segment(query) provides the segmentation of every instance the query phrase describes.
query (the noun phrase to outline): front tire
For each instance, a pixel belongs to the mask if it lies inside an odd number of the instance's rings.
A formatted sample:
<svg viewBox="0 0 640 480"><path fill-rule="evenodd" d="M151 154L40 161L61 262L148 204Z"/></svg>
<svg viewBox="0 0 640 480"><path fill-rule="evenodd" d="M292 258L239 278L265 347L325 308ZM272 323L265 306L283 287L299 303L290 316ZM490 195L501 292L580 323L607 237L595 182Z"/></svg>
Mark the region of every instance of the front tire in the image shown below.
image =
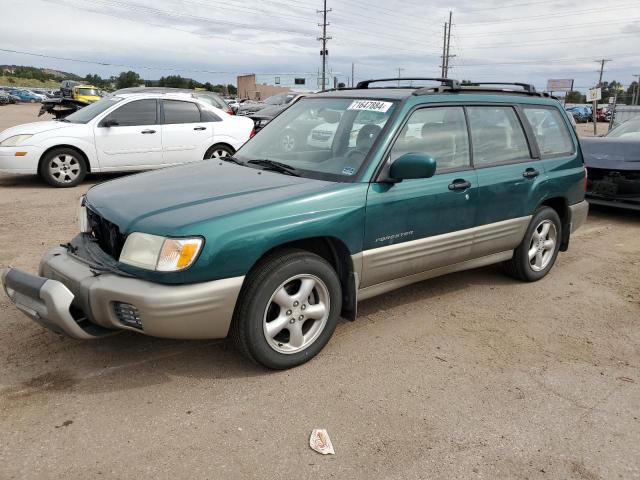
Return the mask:
<svg viewBox="0 0 640 480"><path fill-rule="evenodd" d="M310 360L327 344L338 322L342 299L340 282L334 268L324 259L307 251L291 249L268 257L259 264L249 276L238 300L231 329L231 334L237 349L252 361L272 369L285 369L294 367Z"/></svg>
<svg viewBox="0 0 640 480"><path fill-rule="evenodd" d="M512 258L504 264L507 273L520 280L530 282L539 280L546 276L553 266L557 257L562 237L562 223L556 211L549 207L542 207L537 210L532 219L521 243L516 249Z"/></svg>
<svg viewBox="0 0 640 480"><path fill-rule="evenodd" d="M79 184L85 178L87 171L87 167L84 158L78 151L67 148L58 148L50 151L42 158L39 169L40 176L49 184L55 187L73 187Z"/></svg>

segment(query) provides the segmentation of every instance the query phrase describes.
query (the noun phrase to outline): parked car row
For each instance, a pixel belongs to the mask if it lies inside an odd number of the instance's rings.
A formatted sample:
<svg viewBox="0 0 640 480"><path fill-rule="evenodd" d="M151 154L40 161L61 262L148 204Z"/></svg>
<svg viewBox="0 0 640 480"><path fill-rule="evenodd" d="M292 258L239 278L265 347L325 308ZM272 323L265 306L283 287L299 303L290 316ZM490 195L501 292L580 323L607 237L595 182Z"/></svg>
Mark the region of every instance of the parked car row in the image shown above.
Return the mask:
<svg viewBox="0 0 640 480"><path fill-rule="evenodd" d="M19 102L24 102L33 103L40 102L46 99L48 97L43 94L37 93L31 90L22 88L5 88L0 89L0 93L7 94L17 98Z"/></svg>

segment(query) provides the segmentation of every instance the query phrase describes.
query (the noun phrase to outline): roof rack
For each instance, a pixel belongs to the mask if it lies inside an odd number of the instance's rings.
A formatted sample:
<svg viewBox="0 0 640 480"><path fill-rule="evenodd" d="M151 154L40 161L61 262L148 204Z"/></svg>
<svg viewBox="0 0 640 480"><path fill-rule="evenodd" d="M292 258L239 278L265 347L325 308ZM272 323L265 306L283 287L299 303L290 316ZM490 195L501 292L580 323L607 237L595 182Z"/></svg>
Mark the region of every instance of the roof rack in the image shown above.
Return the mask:
<svg viewBox="0 0 640 480"><path fill-rule="evenodd" d="M358 82L355 89L365 89L369 88L369 85L373 83L378 83L396 81L398 82L403 81L433 81L440 82L444 86L448 87L453 90L459 90L460 84L458 80L446 78L415 77L403 77L401 78L394 78L372 79ZM413 88L423 88L421 87L410 87Z"/></svg>
<svg viewBox="0 0 640 480"><path fill-rule="evenodd" d="M464 84L464 86L472 86L495 85L501 85L503 86L512 85L521 87L523 90L529 93L537 93L534 85L530 84L515 82L472 82Z"/></svg>

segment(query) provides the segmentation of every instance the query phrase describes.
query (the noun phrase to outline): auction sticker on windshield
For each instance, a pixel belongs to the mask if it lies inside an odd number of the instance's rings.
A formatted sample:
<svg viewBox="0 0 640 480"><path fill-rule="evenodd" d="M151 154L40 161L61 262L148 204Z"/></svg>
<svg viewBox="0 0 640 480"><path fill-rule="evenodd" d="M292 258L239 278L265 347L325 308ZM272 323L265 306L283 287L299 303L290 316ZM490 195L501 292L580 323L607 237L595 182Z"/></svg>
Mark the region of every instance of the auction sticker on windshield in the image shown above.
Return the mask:
<svg viewBox="0 0 640 480"><path fill-rule="evenodd" d="M354 100L347 109L350 110L364 110L384 113L388 111L393 104L392 102L379 101L371 100Z"/></svg>

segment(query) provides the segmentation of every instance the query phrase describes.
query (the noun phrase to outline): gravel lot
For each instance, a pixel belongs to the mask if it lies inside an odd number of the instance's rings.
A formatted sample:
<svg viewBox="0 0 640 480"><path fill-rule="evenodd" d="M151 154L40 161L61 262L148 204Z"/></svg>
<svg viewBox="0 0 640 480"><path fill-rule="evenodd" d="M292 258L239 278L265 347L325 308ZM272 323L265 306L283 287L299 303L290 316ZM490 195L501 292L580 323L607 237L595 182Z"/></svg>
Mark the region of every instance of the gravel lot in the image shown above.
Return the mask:
<svg viewBox="0 0 640 480"><path fill-rule="evenodd" d="M329 345L315 360L294 370L274 373L249 364L223 342L168 341L126 333L95 342L82 342L58 337L29 321L0 293L0 478L130 478L291 479L314 478L363 479L509 478L514 479L640 479L640 229L639 213L593 208L587 224L573 236L570 251L561 254L549 277L535 284L521 284L503 275L497 266L437 278L361 303L358 321L341 323ZM92 184L112 177L92 176L76 189L51 189L33 177L0 175L0 265L10 264L34 271L43 252L75 235L76 199ZM328 428L337 455L324 457L308 449L308 437L312 428ZM35 118L34 106L0 106L0 129Z"/></svg>

